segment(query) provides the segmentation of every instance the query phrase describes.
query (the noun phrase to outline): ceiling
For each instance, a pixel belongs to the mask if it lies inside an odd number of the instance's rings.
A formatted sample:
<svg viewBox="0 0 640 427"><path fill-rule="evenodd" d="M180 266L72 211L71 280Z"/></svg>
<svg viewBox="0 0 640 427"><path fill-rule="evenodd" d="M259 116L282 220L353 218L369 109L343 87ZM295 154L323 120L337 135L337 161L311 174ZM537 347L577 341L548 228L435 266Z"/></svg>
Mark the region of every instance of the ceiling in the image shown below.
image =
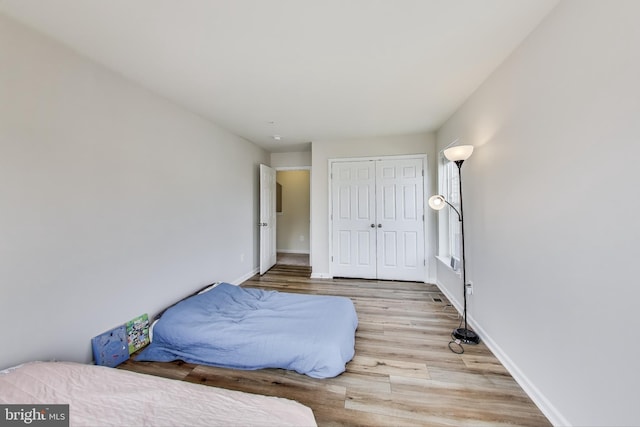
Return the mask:
<svg viewBox="0 0 640 427"><path fill-rule="evenodd" d="M540 22L559 0L0 0L0 11L45 34L172 101L273 152L305 150L315 141L427 132L436 130Z"/></svg>

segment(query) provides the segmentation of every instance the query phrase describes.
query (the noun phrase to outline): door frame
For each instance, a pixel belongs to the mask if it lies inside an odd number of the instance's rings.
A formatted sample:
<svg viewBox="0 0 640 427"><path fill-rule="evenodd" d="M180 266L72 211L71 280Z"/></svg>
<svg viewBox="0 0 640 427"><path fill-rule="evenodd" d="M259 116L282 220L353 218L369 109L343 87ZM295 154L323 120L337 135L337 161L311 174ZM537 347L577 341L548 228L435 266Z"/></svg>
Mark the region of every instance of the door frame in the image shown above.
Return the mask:
<svg viewBox="0 0 640 427"><path fill-rule="evenodd" d="M328 159L328 171L327 175L328 179L328 210L327 215L329 228L328 229L329 257L329 278L333 278L333 263L332 258L334 254L333 243L333 224L332 213L333 207L332 172L334 163L364 161L392 160L415 159L421 159L423 163L423 192L428 191L428 178L429 174L428 165L428 154L419 154L397 155L388 155L357 157L333 158ZM428 216L427 193L423 199L424 226L423 230L425 262L425 266L423 282L428 284L429 272L429 263L426 258L428 253L428 233L427 220Z"/></svg>
<svg viewBox="0 0 640 427"><path fill-rule="evenodd" d="M312 175L312 166L288 166L286 167L274 167L276 173L280 171L309 171L309 187L310 211L309 234L309 266L312 267L313 236L312 233L311 219L313 215L313 205L312 182L313 184Z"/></svg>

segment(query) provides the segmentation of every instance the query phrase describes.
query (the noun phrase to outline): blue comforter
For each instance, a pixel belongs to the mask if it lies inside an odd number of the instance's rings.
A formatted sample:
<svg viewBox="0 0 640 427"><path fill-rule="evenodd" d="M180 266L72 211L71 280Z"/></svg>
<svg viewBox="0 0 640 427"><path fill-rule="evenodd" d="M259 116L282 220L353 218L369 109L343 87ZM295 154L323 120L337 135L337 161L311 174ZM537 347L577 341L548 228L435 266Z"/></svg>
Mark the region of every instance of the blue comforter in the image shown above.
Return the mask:
<svg viewBox="0 0 640 427"><path fill-rule="evenodd" d="M355 332L358 322L352 300L342 297L295 294L241 287L223 283L208 291L186 299L166 310L154 327L152 343L135 358L140 361L163 361L182 360L192 363L243 369L280 368L291 370L317 378L325 378L337 376L345 370L345 364L354 357Z"/></svg>

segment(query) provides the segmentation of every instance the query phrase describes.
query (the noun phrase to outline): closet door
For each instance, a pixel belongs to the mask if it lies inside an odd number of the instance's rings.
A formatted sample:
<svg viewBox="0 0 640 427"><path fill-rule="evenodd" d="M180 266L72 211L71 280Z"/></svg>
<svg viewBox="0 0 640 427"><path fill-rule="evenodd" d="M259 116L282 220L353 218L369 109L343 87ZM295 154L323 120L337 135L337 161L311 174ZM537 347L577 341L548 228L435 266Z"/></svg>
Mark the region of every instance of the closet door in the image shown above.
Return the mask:
<svg viewBox="0 0 640 427"><path fill-rule="evenodd" d="M377 279L397 280L425 281L424 217L423 168L422 159L400 159L398 160L387 160L376 162L376 187L377 249Z"/></svg>
<svg viewBox="0 0 640 427"><path fill-rule="evenodd" d="M333 163L331 173L332 274L337 277L352 277L372 279L424 281L426 275L424 231L424 193L423 158L403 158L337 162Z"/></svg>
<svg viewBox="0 0 640 427"><path fill-rule="evenodd" d="M375 222L375 161L358 161L333 163L331 172L332 194L332 275L342 277L376 278L376 238L377 230Z"/></svg>

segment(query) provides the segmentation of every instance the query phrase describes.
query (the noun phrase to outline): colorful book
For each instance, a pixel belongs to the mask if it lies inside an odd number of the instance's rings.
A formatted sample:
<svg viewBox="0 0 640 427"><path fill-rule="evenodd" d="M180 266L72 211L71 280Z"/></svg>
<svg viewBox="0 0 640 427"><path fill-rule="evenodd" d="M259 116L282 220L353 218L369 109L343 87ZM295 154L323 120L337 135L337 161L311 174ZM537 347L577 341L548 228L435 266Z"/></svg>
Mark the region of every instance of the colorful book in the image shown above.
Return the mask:
<svg viewBox="0 0 640 427"><path fill-rule="evenodd" d="M125 325L121 325L92 338L92 344L93 354L96 365L114 367L129 359L129 353L127 345L127 335Z"/></svg>
<svg viewBox="0 0 640 427"><path fill-rule="evenodd" d="M146 345L150 343L149 328L149 321L147 313L137 317L126 323L126 328L128 343L128 348L129 354L132 354Z"/></svg>

